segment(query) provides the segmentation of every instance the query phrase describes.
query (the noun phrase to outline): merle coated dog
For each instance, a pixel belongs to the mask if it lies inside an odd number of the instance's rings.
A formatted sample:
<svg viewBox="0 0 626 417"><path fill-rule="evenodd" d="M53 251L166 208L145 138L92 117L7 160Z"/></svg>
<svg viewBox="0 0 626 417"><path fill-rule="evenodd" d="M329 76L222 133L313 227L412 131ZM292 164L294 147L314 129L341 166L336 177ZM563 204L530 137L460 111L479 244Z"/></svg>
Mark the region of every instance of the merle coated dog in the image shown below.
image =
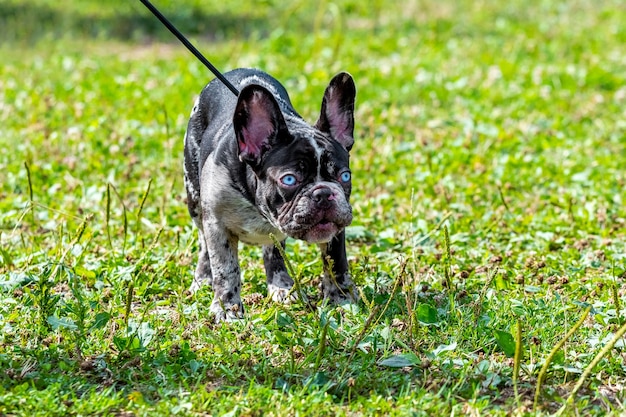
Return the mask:
<svg viewBox="0 0 626 417"><path fill-rule="evenodd" d="M269 293L276 302L290 302L294 297L291 290L293 284L279 250L274 246L270 233L284 246L287 236L317 244L321 249L324 268L322 291L325 299L334 303L354 302L357 297L349 272L345 248L345 229L352 221L352 209L349 202L352 184L349 163L349 152L353 145L355 85L349 73L340 73L331 80L323 95L320 117L314 125L310 125L294 110L287 92L278 81L262 71L251 69L237 69L225 74L226 78L241 91L237 98L218 80L213 80L202 91L193 108L185 137L184 168L189 211L198 230L200 251L191 292L206 283L212 286L215 295L210 309L217 321L241 318L244 311L241 299L241 274L238 258L238 242L263 245L263 256Z"/></svg>

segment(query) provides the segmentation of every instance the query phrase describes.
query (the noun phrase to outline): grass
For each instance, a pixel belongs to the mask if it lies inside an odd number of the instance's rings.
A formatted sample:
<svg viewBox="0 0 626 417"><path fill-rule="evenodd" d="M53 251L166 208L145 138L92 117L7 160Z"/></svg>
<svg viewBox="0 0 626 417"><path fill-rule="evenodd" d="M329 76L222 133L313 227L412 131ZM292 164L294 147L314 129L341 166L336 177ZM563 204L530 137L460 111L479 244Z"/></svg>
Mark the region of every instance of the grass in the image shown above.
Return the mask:
<svg viewBox="0 0 626 417"><path fill-rule="evenodd" d="M0 415L25 415L546 415L558 411L576 386L576 396L566 415L617 415L623 411L626 358L623 338L590 371L586 369L625 322L626 220L624 156L626 152L626 77L624 11L621 1L418 1L224 2L220 5L196 0L156 3L221 70L252 65L272 73L286 85L297 108L310 122L316 119L324 87L334 72L350 71L358 84L356 142L352 152L354 221L347 234L352 272L362 291L362 302L354 308L275 306L266 296L260 248L245 246L241 252L247 313L244 323L215 326L207 314L211 293L188 294L198 244L185 206L182 179L182 138L194 97L212 76L136 2L4 0L0 1L0 56ZM290 241L286 252L311 300L320 301L317 286L322 267L315 247ZM551 352L590 307L590 314L559 349ZM537 406L532 403L541 369L545 364ZM518 322L522 341L516 344Z"/></svg>

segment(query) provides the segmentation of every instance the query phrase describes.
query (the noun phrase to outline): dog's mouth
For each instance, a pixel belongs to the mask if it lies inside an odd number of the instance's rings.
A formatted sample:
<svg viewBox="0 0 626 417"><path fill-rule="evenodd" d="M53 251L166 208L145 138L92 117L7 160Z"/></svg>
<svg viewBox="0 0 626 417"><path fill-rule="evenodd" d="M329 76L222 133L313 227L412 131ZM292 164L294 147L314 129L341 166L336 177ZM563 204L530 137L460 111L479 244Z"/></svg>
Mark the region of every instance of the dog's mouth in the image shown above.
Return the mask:
<svg viewBox="0 0 626 417"><path fill-rule="evenodd" d="M305 233L304 240L313 243L321 243L330 241L340 230L340 227L334 222L327 219L322 219L321 221L314 225Z"/></svg>
<svg viewBox="0 0 626 417"><path fill-rule="evenodd" d="M291 237L311 243L325 243L330 241L352 222L352 210L342 192L336 192L333 199L327 196L329 204L322 206L322 204L306 194L302 197L293 199L290 203L281 207L277 219L281 231Z"/></svg>
<svg viewBox="0 0 626 417"><path fill-rule="evenodd" d="M320 220L312 222L307 225L302 223L293 223L288 227L282 227L280 230L287 235L293 238L305 241L309 243L325 243L330 241L339 233L340 233L349 222L342 221L341 219L334 219L332 220L325 217Z"/></svg>

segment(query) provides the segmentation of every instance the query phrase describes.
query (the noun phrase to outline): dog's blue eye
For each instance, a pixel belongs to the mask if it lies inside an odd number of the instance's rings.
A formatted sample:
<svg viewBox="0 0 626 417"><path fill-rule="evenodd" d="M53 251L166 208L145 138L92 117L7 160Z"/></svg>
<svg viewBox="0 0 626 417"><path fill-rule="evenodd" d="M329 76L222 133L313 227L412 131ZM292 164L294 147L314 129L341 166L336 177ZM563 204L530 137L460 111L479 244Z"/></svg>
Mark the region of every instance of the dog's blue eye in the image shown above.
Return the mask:
<svg viewBox="0 0 626 417"><path fill-rule="evenodd" d="M291 174L286 174L288 175L284 175L280 180L283 185L288 186L292 186L296 185L297 181L297 180L295 176Z"/></svg>
<svg viewBox="0 0 626 417"><path fill-rule="evenodd" d="M345 183L349 182L351 179L351 173L348 171L344 171L340 176L341 181Z"/></svg>

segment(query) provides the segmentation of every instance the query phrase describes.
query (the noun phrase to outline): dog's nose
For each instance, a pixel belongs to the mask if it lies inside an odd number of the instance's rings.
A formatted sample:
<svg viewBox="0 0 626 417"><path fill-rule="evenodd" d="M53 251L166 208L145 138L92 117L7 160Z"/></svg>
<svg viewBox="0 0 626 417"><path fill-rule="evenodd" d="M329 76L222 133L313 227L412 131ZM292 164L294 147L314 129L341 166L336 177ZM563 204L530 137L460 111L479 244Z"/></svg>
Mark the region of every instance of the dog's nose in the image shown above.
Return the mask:
<svg viewBox="0 0 626 417"><path fill-rule="evenodd" d="M312 199L318 208L323 209L327 209L331 207L334 199L333 191L328 187L319 187L313 191L312 195Z"/></svg>

